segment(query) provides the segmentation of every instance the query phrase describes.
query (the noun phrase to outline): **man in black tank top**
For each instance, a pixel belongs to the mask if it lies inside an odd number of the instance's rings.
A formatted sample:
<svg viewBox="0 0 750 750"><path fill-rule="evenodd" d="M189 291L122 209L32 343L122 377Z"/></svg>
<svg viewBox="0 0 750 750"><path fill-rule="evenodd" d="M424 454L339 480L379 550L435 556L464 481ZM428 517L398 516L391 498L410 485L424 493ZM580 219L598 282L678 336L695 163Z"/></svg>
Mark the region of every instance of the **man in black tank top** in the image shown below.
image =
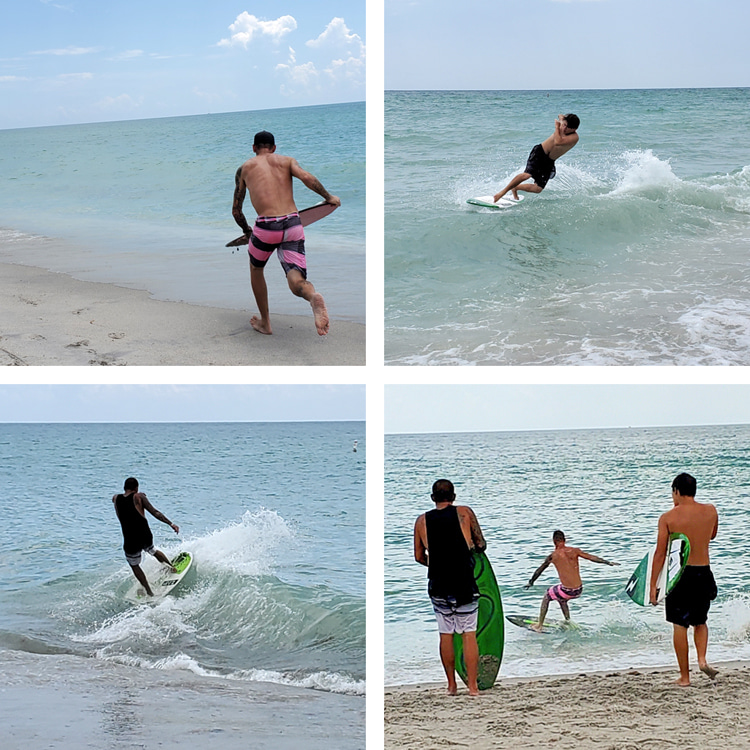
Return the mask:
<svg viewBox="0 0 750 750"><path fill-rule="evenodd" d="M461 633L470 695L479 695L477 684L478 652L476 637L479 594L473 572L473 550L484 551L486 544L474 512L467 506L454 506L455 495L454 486L449 480L442 479L434 482L431 496L436 505L435 509L420 516L415 523L414 536L414 552L416 561L428 567L428 590L437 619L440 636L440 656L448 681L448 693L454 696L457 692L453 638L455 633Z"/></svg>
<svg viewBox="0 0 750 750"><path fill-rule="evenodd" d="M124 494L115 495L112 499L116 513L121 525L124 539L123 549L127 560L134 574L149 596L154 596L143 570L140 567L143 550L152 555L161 562L171 567L171 562L160 550L154 549L153 538L145 513L146 510L159 520L168 525L178 534L180 528L171 522L160 512L153 507L144 493L138 492L139 484L135 478L131 477L124 482Z"/></svg>

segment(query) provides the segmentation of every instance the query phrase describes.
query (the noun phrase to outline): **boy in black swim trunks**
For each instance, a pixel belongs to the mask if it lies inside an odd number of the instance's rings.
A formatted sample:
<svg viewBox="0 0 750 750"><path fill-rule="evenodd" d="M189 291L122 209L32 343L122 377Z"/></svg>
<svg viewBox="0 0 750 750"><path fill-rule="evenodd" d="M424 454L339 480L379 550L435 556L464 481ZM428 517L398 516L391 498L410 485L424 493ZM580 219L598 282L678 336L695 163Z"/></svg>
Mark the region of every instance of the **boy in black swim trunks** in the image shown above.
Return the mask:
<svg viewBox="0 0 750 750"><path fill-rule="evenodd" d="M508 192L512 193L513 199L518 200L518 190L539 194L556 174L555 163L557 159L575 146L579 139L577 132L581 120L573 113L565 115L560 114L555 122L555 132L542 143L534 146L530 154L524 171L513 178L506 187L493 197L494 203L504 197Z"/></svg>
<svg viewBox="0 0 750 750"><path fill-rule="evenodd" d="M714 680L718 672L706 660L708 637L707 617L711 601L716 598L717 588L709 563L709 542L716 537L718 526L718 513L713 505L695 502L697 484L695 478L685 473L676 476L672 484L672 495L674 507L659 518L657 548L654 558L650 586L650 602L655 605L657 601L657 578L666 557L670 533L681 533L686 535L690 542L690 554L688 564L676 586L666 598L666 619L673 624L673 643L680 671L680 679L676 683L681 686L690 686L688 643L688 627L694 627L694 639L700 670Z"/></svg>

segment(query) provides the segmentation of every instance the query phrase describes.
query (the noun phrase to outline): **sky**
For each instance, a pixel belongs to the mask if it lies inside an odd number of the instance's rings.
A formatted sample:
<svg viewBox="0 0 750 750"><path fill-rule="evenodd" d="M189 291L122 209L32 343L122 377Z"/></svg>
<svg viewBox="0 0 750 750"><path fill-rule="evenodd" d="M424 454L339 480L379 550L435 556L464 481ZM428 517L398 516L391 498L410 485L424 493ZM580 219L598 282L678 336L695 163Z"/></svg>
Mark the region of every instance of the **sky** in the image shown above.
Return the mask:
<svg viewBox="0 0 750 750"><path fill-rule="evenodd" d="M385 433L466 432L693 425L750 424L750 385L419 385L386 385L385 390Z"/></svg>
<svg viewBox="0 0 750 750"><path fill-rule="evenodd" d="M253 110L365 100L365 0L266 0L261 6L237 0L4 0L0 39L0 128L11 128Z"/></svg>
<svg viewBox="0 0 750 750"><path fill-rule="evenodd" d="M297 421L345 421L365 419L365 388L361 385L0 385L1 422L11 423L26 422L146 422Z"/></svg>
<svg viewBox="0 0 750 750"><path fill-rule="evenodd" d="M494 90L743 87L750 85L750 55L747 51L747 31L750 20L747 0L556 0L392 0L385 0L385 88L391 90L446 90L485 89Z"/></svg>

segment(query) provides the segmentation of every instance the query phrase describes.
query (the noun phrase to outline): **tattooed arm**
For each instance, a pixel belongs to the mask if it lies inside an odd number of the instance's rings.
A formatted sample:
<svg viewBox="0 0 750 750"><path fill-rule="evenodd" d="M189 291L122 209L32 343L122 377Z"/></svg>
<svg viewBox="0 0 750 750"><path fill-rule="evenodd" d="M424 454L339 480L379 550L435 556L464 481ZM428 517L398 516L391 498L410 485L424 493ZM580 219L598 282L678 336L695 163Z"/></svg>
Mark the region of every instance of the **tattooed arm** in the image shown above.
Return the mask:
<svg viewBox="0 0 750 750"><path fill-rule="evenodd" d="M292 160L291 165L291 171L293 176L301 180L307 188L318 194L327 202L336 206L340 206L341 202L339 198L329 193L315 176L300 167L296 160Z"/></svg>
<svg viewBox="0 0 750 750"><path fill-rule="evenodd" d="M232 215L236 222L244 232L245 236L249 237L251 233L251 229L245 217L242 209L246 193L246 184L242 175L242 166L236 171L234 196L232 210Z"/></svg>

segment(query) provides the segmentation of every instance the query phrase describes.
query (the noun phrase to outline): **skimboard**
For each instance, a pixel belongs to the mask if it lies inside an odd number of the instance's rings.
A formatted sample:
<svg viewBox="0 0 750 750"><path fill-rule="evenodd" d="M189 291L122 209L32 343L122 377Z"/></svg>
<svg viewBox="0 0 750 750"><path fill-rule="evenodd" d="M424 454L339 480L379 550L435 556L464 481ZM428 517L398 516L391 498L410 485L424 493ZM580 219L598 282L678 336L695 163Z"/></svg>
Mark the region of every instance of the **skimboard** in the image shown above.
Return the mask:
<svg viewBox="0 0 750 750"><path fill-rule="evenodd" d="M536 631L532 626L538 622L538 618L519 615L507 615L506 619L515 625L535 632L548 633L574 629L579 627L571 622L545 621L541 631Z"/></svg>
<svg viewBox="0 0 750 750"><path fill-rule="evenodd" d="M301 210L300 209L299 214L303 228L331 214L338 206L326 202L322 202ZM226 247L236 247L248 244L248 239L244 234L226 244Z"/></svg>
<svg viewBox="0 0 750 750"><path fill-rule="evenodd" d="M504 626L502 605L500 591L489 561L483 552L474 552L474 576L480 593L477 632L477 639L479 654L478 677L478 686L480 690L487 690L493 686L501 665L504 645ZM463 681L467 683L467 675L463 652L462 638L460 634L454 634L454 646L456 670Z"/></svg>
<svg viewBox="0 0 750 750"><path fill-rule="evenodd" d="M161 565L156 575L147 576L154 596L150 598L138 580L128 589L125 598L133 602L139 603L149 601L153 602L160 600L170 593L183 579L192 566L193 559L191 554L187 552L181 552L174 559L172 563L177 572L173 573L166 565Z"/></svg>
<svg viewBox="0 0 750 750"><path fill-rule="evenodd" d="M657 579L657 601L662 602L677 583L687 563L690 552L690 542L684 534L671 534L669 538L667 557ZM629 597L636 603L646 607L649 603L649 593L653 562L656 546L654 546L639 564L626 585L625 590Z"/></svg>
<svg viewBox="0 0 750 750"><path fill-rule="evenodd" d="M494 196L491 195L474 198L470 198L465 201L469 204L485 208L489 208L495 210L506 209L514 206L521 202L525 197L520 194L518 200L503 197L497 202L493 201Z"/></svg>

